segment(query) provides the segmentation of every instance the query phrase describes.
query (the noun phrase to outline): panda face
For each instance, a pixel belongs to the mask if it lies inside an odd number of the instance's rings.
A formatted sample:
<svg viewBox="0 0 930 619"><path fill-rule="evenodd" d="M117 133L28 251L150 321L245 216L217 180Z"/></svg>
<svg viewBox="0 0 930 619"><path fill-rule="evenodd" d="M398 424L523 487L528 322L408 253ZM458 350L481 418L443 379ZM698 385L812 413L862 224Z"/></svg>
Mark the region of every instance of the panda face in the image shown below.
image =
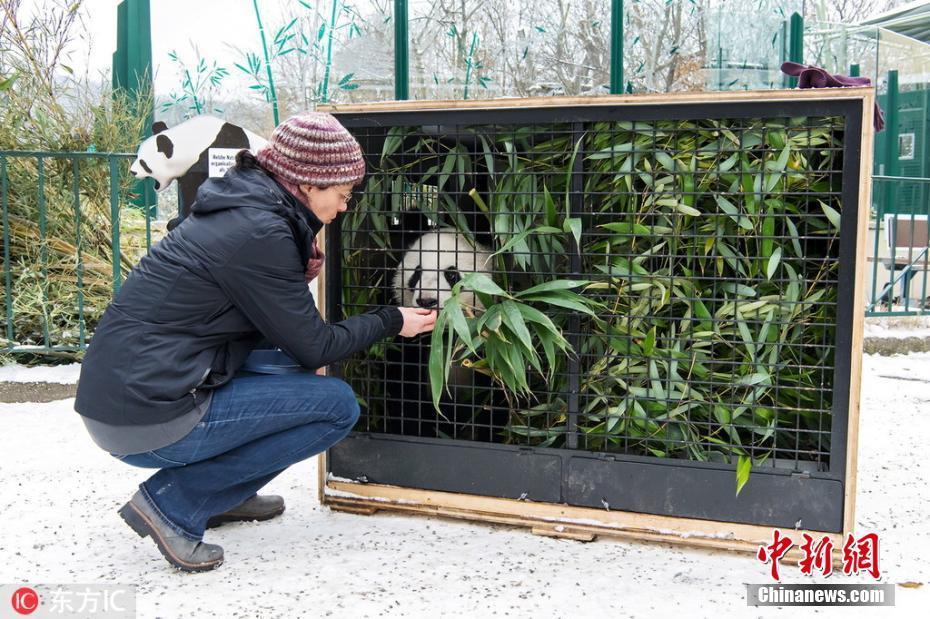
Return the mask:
<svg viewBox="0 0 930 619"><path fill-rule="evenodd" d="M451 296L452 287L468 273L479 272L488 273L491 262L489 250L481 246L472 246L465 236L450 228L445 228L423 235L409 247L396 271L394 280L395 298L401 306L440 309ZM482 307L474 293L464 289L460 294L460 298L465 304L477 307Z"/></svg>
<svg viewBox="0 0 930 619"><path fill-rule="evenodd" d="M174 179L182 175L190 166L183 163L174 157L174 144L169 136L159 133L146 139L139 147L136 158L130 166L130 172L134 177L142 179L151 177L155 179L155 190L164 191ZM160 123L156 123L156 128Z"/></svg>

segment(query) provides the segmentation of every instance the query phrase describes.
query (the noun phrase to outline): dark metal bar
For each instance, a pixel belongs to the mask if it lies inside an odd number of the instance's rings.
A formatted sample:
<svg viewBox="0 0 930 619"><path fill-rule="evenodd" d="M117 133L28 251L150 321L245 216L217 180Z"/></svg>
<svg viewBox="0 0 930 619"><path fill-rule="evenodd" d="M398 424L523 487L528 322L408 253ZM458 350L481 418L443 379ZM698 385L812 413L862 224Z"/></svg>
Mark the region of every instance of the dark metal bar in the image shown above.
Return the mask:
<svg viewBox="0 0 930 619"><path fill-rule="evenodd" d="M10 249L9 206L9 201L7 157L0 152L0 196L2 200L4 253L4 274L6 317L6 337L8 341L8 345L12 345L14 339L13 320L13 305L11 272Z"/></svg>
<svg viewBox="0 0 930 619"><path fill-rule="evenodd" d="M837 113L837 105L846 104L856 99L804 100L787 100L777 101L753 101L751 105L741 101L707 102L684 105L598 105L551 108L510 108L493 110L495 122L502 124L558 124L562 123L633 120L637 121L753 118L758 117L829 116ZM464 108L460 109L413 111L392 111L372 113L356 112L334 112L340 123L350 129L368 129L392 127L419 127L432 125L441 126L452 123L460 125L480 125L488 123L486 110Z"/></svg>
<svg viewBox="0 0 930 619"><path fill-rule="evenodd" d="M580 379L580 362L578 353L581 344L580 321L579 312L572 312L569 322L567 339L575 353L568 359L569 391L567 395L566 448L571 449L578 449L578 426ZM586 136L584 123L573 123L571 143L577 153L573 162L569 200L569 209L571 218L577 218L583 216L584 164L585 149L583 143ZM570 278L579 279L582 271L581 248L572 236L568 241L571 253L570 266Z"/></svg>
<svg viewBox="0 0 930 619"><path fill-rule="evenodd" d="M899 101L898 74L897 70L889 70L887 76L887 94L885 110L885 142L884 165L880 170L881 174L879 178L889 177L893 178L897 176L899 168L898 161L898 113ZM877 215L880 219L884 214L891 212L895 204L896 188L895 183L888 183L884 187Z"/></svg>
<svg viewBox="0 0 930 619"><path fill-rule="evenodd" d="M111 153L78 151L53 151L31 150L0 150L0 156L9 157L25 157L30 158L45 157L84 158L109 158L113 157L120 158L135 158L135 153L119 153L115 152Z"/></svg>
<svg viewBox="0 0 930 619"><path fill-rule="evenodd" d="M803 41L804 19L799 13L795 12L790 16L790 25L789 60L798 63L803 63ZM789 77L789 87L793 88L797 87L798 77Z"/></svg>
<svg viewBox="0 0 930 619"><path fill-rule="evenodd" d="M611 0L611 37L610 60L610 90L611 94L622 94L624 86L624 62L623 21L624 5L623 0Z"/></svg>
<svg viewBox="0 0 930 619"><path fill-rule="evenodd" d="M110 198L111 220L111 248L113 291L114 296L119 291L121 283L121 257L120 234L119 189L117 159L113 157L109 157L109 176Z"/></svg>
<svg viewBox="0 0 930 619"><path fill-rule="evenodd" d="M836 342L832 388L833 392L830 452L830 471L839 475L842 480L846 478L846 464L852 361L852 343L854 314L863 310L854 306L855 290L857 283L856 279L859 191L858 179L861 169L861 145L858 139L844 140L843 165L843 210L841 217ZM860 106L846 109L844 136L861 136L863 120Z"/></svg>
<svg viewBox="0 0 930 619"><path fill-rule="evenodd" d="M408 5L407 0L394 0L394 38L395 52L394 56L395 70L395 100L409 100L409 47L408 24Z"/></svg>
<svg viewBox="0 0 930 619"><path fill-rule="evenodd" d="M78 158L72 158L72 188L75 223L75 232L77 256L76 278L78 290L79 332L79 344L82 349L86 346L86 326L84 308L83 267L81 221L80 186L79 167Z"/></svg>
<svg viewBox="0 0 930 619"><path fill-rule="evenodd" d="M342 320L342 271L341 264L342 260L341 249L341 217L329 224L325 237L325 255L332 257L324 262L325 276L325 318L327 322L337 322ZM330 364L327 369L328 375L339 377L343 375L343 362Z"/></svg>
<svg viewBox="0 0 930 619"><path fill-rule="evenodd" d="M38 184L37 200L39 212L40 265L42 274L41 290L43 318L43 342L46 347L50 346L49 335L47 286L48 288L48 249L46 237L47 229L45 186L45 159L40 157L37 162Z"/></svg>

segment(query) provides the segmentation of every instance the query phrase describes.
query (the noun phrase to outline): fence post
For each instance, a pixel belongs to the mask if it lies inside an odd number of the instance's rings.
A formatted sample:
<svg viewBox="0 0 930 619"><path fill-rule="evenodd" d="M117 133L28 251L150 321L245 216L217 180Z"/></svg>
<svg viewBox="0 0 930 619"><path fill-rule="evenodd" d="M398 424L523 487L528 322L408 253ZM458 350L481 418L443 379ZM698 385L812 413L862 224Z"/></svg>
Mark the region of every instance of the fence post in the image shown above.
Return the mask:
<svg viewBox="0 0 930 619"><path fill-rule="evenodd" d="M79 334L79 345L82 350L86 344L86 326L84 310L83 263L81 225L80 190L80 173L78 158L72 158L72 189L75 220L76 256L77 260L76 271L76 278L78 290Z"/></svg>
<svg viewBox="0 0 930 619"><path fill-rule="evenodd" d="M38 183L38 192L37 197L39 222L40 264L42 276L41 289L41 297L43 316L43 344L47 349L50 344L48 318L48 300L47 296L48 288L48 261L47 228L45 184L45 157L39 156L37 161Z"/></svg>
<svg viewBox="0 0 930 619"><path fill-rule="evenodd" d="M10 255L9 212L8 181L7 159L0 154L0 196L2 200L4 255L4 272L6 319L6 336L9 344L13 341L14 335L13 330L12 289Z"/></svg>
<svg viewBox="0 0 930 619"><path fill-rule="evenodd" d="M111 155L109 157L110 202L111 212L111 247L113 290L114 295L119 291L121 283L121 269L120 226L119 192L117 159Z"/></svg>
<svg viewBox="0 0 930 619"><path fill-rule="evenodd" d="M887 78L887 90L885 123L885 169L881 172L883 176L897 176L899 171L898 160L898 107L899 103L898 80L898 70L889 70ZM886 181L882 194L883 198L879 205L878 217L881 218L885 213L893 211L896 194L896 181Z"/></svg>
<svg viewBox="0 0 930 619"><path fill-rule="evenodd" d="M394 0L395 39L395 100L409 100L409 48L408 25L408 7L407 0Z"/></svg>
<svg viewBox="0 0 930 619"><path fill-rule="evenodd" d="M788 60L794 62L799 63L803 63L803 38L804 22L803 18L799 13L795 12L790 16ZM798 77L788 77L788 88L797 88Z"/></svg>
<svg viewBox="0 0 930 619"><path fill-rule="evenodd" d="M623 55L624 51L623 36L623 0L611 0L611 21L610 76L610 94L621 94L623 91L624 73L623 66Z"/></svg>
<svg viewBox="0 0 930 619"><path fill-rule="evenodd" d="M138 112L143 105L146 118L140 141L149 136L154 117L153 103L154 99L150 13L150 0L122 0L117 7L117 48L112 57L112 82L114 98L121 92L126 92ZM134 183L133 193L139 196L132 202L137 206L151 211L157 204L157 196L150 182L138 181Z"/></svg>

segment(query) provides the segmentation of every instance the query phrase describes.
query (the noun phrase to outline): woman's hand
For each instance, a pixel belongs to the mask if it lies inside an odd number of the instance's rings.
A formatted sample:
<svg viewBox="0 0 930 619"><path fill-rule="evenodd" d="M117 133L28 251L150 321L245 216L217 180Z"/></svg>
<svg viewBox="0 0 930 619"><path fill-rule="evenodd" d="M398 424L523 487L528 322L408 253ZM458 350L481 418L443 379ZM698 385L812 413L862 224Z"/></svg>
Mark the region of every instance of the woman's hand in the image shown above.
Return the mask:
<svg viewBox="0 0 930 619"><path fill-rule="evenodd" d="M421 308L400 307L399 309L403 316L403 326L399 334L404 337L412 337L421 333L432 331L438 314L437 310L432 310Z"/></svg>

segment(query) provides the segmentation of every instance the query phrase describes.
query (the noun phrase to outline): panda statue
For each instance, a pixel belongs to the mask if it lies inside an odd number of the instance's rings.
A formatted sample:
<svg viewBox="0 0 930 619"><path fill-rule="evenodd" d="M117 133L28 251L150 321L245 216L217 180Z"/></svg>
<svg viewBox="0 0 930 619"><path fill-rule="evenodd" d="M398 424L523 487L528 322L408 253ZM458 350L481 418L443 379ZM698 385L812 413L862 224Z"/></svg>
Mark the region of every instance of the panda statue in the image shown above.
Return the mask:
<svg viewBox="0 0 930 619"><path fill-rule="evenodd" d="M428 368L431 334L427 333L412 338L396 337L386 356L386 385L387 407L384 430L392 434L461 439L489 442L495 440L496 434L507 421L507 412L493 403L493 384L486 375L461 366L452 366L447 382L448 390L443 392L439 404L441 415L433 407ZM404 253L393 277L394 301L402 306L440 309L451 297L452 287L468 273L479 272L490 273L493 252L481 244L473 244L462 234L453 228L444 227L426 233L413 242ZM463 306L482 310L482 304L473 291L465 289L458 294Z"/></svg>
<svg viewBox="0 0 930 619"><path fill-rule="evenodd" d="M165 191L173 181L178 180L181 206L179 217L169 222L168 229L172 229L188 215L198 189L208 176L208 161L210 149L219 148L258 150L268 142L263 137L211 115L199 115L191 118L170 129L161 121L155 122L152 127L153 135L142 142L130 167L130 173L138 179L153 177L156 191Z"/></svg>

